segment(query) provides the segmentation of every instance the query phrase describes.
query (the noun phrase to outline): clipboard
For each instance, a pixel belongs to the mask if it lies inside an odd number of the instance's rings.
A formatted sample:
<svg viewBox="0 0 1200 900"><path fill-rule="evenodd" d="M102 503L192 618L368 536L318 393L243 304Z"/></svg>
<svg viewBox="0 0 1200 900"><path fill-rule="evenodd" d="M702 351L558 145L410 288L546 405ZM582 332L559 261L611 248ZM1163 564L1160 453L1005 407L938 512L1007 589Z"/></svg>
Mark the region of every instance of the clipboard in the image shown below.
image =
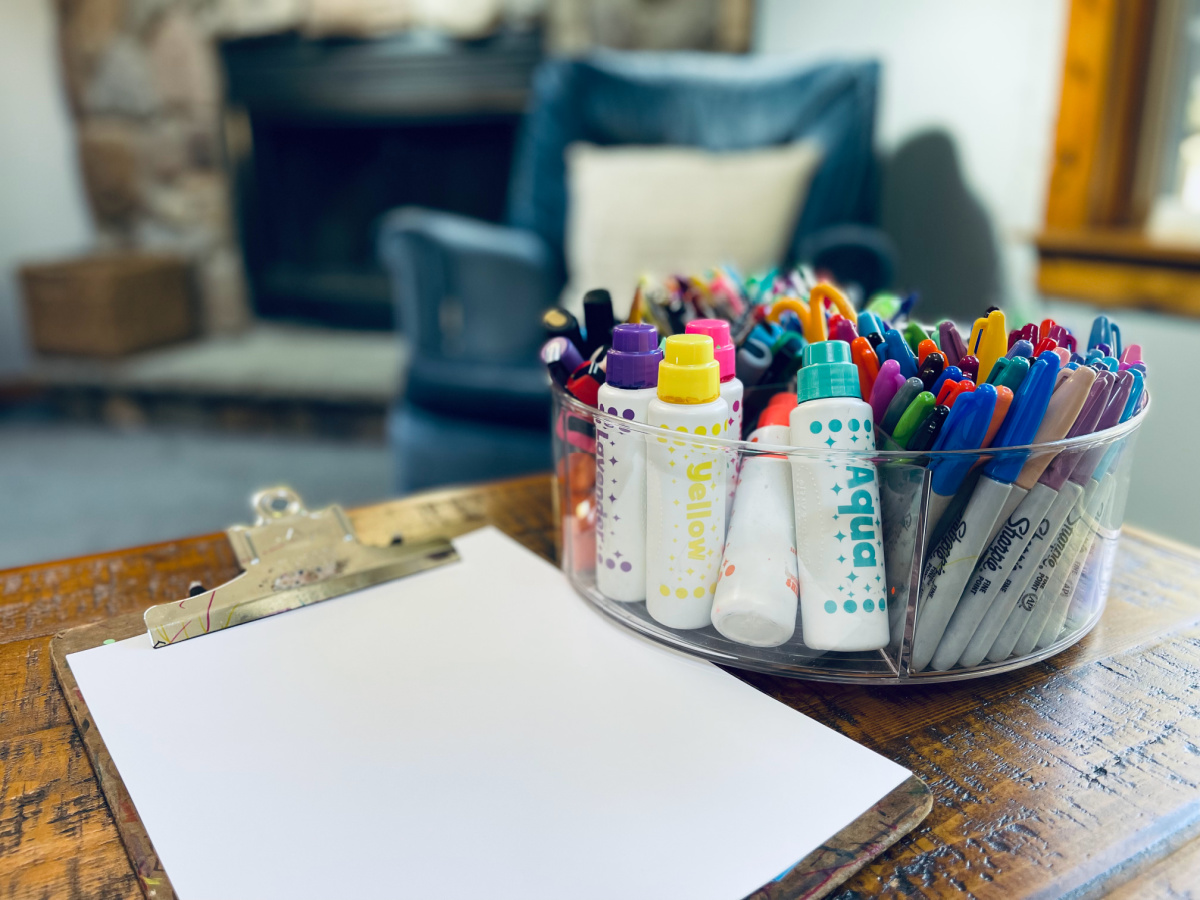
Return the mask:
<svg viewBox="0 0 1200 900"><path fill-rule="evenodd" d="M359 544L343 512L336 507L309 514L293 491L278 488L256 495L252 502L260 517L254 526L236 526L228 531L245 573L219 589L193 590L193 604L180 601L57 634L51 643L51 661L136 875L148 900L173 900L177 895L99 732L93 725L92 716L66 660L67 655L149 632L156 642L163 639L157 629L169 606L190 613L209 602L208 594L243 596L241 611L216 622L225 627L302 606L453 560L453 548L444 539L401 544L399 548L374 548ZM755 900L793 900L824 897L919 824L932 809L932 794L921 780L912 775L861 816L783 874L749 896ZM325 558L358 559L341 565L326 565L313 575L314 533L335 540ZM273 554L261 551L287 535L290 527L292 536L275 547L277 567L263 566ZM304 576L279 578L279 572L294 572L301 557ZM307 537L288 548L299 524ZM167 641L156 652L170 652ZM224 590L239 582L241 589Z"/></svg>

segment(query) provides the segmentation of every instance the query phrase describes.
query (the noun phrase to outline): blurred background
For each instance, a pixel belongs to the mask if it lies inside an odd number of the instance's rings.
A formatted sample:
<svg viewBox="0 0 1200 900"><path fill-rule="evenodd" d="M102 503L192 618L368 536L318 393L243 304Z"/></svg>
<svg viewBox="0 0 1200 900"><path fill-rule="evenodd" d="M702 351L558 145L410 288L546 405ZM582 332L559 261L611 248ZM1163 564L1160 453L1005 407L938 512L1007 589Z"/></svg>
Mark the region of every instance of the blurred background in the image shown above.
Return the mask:
<svg viewBox="0 0 1200 900"><path fill-rule="evenodd" d="M0 5L0 568L216 530L248 518L247 495L264 484L291 483L311 505L367 503L420 489L549 468L546 376L536 359L540 310L605 283L623 308L648 242L668 270L681 247L729 249L742 266L822 258L864 286L921 292L918 319L968 321L994 303L1019 320L1052 317L1082 333L1102 307L1149 361L1154 408L1141 439L1127 521L1200 544L1200 484L1189 461L1200 432L1189 367L1200 338L1200 7L1194 0L841 0L5 0ZM746 187L728 216L706 182L710 154L724 157L725 174ZM669 195L655 172L673 172Z"/></svg>

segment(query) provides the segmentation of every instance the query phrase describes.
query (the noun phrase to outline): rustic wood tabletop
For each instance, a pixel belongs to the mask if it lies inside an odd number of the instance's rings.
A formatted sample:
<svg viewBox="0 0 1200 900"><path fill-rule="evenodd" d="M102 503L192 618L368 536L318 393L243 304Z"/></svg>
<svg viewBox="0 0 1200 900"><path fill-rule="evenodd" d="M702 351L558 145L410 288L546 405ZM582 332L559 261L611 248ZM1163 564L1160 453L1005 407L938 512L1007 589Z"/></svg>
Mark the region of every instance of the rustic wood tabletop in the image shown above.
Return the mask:
<svg viewBox="0 0 1200 900"><path fill-rule="evenodd" d="M838 897L1096 897L1143 898L1189 896L1200 880L1200 551L1127 527L1117 556L1108 608L1099 626L1074 649L1020 671L961 684L869 688L809 683L740 672L738 678L910 768L932 788L936 806L923 824L841 887ZM238 574L233 553L223 533L0 572L0 897L138 898L142 895L50 665L49 641L53 633L185 596L191 581L219 584ZM476 487L440 491L357 510L350 515L363 541L384 544L394 537L451 536L491 523L547 559L556 557L549 478L541 476Z"/></svg>

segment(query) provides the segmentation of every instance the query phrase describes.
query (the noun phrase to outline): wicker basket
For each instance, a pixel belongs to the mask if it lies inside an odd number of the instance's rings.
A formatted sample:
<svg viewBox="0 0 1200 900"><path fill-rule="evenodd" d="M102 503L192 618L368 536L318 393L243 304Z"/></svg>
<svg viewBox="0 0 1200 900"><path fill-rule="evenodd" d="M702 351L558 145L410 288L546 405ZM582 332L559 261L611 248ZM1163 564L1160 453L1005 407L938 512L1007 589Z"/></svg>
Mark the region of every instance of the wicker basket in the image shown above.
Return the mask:
<svg viewBox="0 0 1200 900"><path fill-rule="evenodd" d="M192 337L196 332L197 319L190 263L175 256L135 253L91 255L64 261L25 265L20 273L34 349L40 352L112 357Z"/></svg>

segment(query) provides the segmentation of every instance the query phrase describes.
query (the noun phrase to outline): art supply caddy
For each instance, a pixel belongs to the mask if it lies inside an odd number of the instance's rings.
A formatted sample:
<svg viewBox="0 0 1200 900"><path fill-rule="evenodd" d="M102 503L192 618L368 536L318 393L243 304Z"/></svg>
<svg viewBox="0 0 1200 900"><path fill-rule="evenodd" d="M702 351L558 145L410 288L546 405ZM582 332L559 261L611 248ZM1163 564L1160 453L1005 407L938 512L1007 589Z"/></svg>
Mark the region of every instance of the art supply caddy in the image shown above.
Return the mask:
<svg viewBox="0 0 1200 900"><path fill-rule="evenodd" d="M876 295L857 311L838 288L801 269L743 281L727 269L639 285L627 323L616 326L606 290L586 295L583 324L562 309L549 310L542 321L550 338L541 353L552 377L555 496L563 568L576 591L614 621L647 637L722 665L815 680L896 684L958 680L1016 669L1056 654L1082 639L1097 623L1105 606L1133 463L1135 437L1150 403L1139 345L1123 343L1118 325L1101 315L1085 337L1049 320L1010 329L1001 310L989 309L968 329L946 321L930 327L912 318L915 296Z"/></svg>

